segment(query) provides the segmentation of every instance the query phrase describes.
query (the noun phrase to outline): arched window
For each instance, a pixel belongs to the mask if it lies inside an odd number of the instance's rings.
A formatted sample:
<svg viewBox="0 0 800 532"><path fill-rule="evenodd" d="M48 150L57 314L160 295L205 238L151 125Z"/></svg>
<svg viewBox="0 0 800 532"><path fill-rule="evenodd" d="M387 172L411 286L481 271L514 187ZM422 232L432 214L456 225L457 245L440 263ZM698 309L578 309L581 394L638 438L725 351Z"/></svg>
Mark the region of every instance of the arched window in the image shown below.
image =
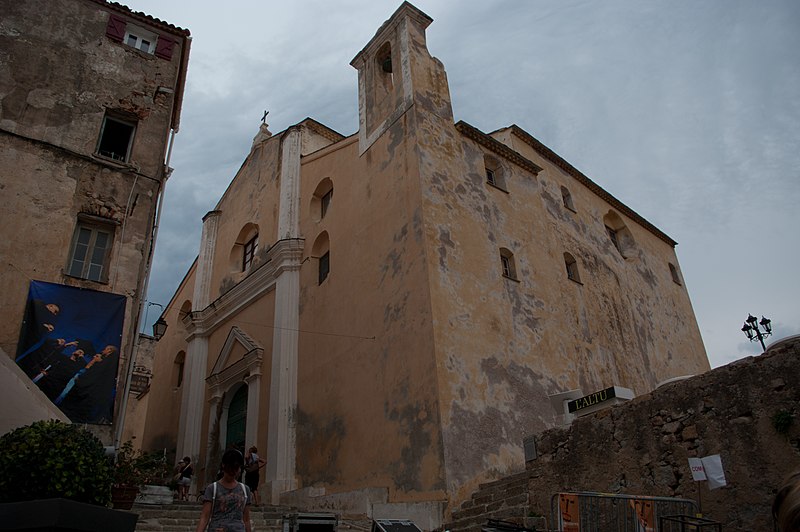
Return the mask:
<svg viewBox="0 0 800 532"><path fill-rule="evenodd" d="M386 42L379 50L375 57L377 62L378 80L379 78L387 90L393 88L393 74L392 51L390 43Z"/></svg>
<svg viewBox="0 0 800 532"><path fill-rule="evenodd" d="M516 266L514 256L512 252L506 248L500 248L500 257L502 272L503 276L510 279L517 280Z"/></svg>
<svg viewBox="0 0 800 532"><path fill-rule="evenodd" d="M498 159L490 155L484 155L484 162L486 181L489 184L504 191L507 191L506 185L505 172Z"/></svg>
<svg viewBox="0 0 800 532"><path fill-rule="evenodd" d="M320 181L313 193L310 206L312 219L316 222L321 221L327 215L331 205L333 194L333 185L331 179L326 177Z"/></svg>
<svg viewBox="0 0 800 532"><path fill-rule="evenodd" d="M324 230L316 239L312 247L311 255L318 260L318 284L321 285L328 277L330 273L330 243L328 233Z"/></svg>
<svg viewBox="0 0 800 532"><path fill-rule="evenodd" d="M232 247L229 258L229 268L232 273L239 272L245 272L251 269L255 261L259 247L259 226L253 223L248 223L243 226Z"/></svg>
<svg viewBox="0 0 800 532"><path fill-rule="evenodd" d="M183 319L185 317L192 312L192 302L188 299L184 301L179 310L178 319L180 323Z"/></svg>
<svg viewBox="0 0 800 532"><path fill-rule="evenodd" d="M571 194L565 186L561 186L562 199L564 207L573 212L576 212Z"/></svg>
<svg viewBox="0 0 800 532"><path fill-rule="evenodd" d="M631 257L635 246L635 242L631 233L620 216L613 211L609 211L603 219L607 233L611 242L623 258Z"/></svg>
<svg viewBox="0 0 800 532"><path fill-rule="evenodd" d="M564 258L567 275L569 279L576 282L581 283L581 281L577 261L570 253L564 252Z"/></svg>
<svg viewBox="0 0 800 532"><path fill-rule="evenodd" d="M682 286L682 284L679 273L676 266L672 263L668 263L671 275L673 282L677 284Z"/></svg>

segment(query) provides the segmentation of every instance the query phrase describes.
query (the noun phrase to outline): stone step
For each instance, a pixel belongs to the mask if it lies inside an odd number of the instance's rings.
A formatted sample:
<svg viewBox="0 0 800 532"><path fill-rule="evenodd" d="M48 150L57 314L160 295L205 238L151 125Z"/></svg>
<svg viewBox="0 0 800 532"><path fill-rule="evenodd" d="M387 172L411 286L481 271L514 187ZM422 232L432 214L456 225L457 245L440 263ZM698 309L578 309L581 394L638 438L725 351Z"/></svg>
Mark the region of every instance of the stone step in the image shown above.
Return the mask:
<svg viewBox="0 0 800 532"><path fill-rule="evenodd" d="M194 501L177 501L172 504L154 505L135 504L132 511L139 515L136 532L194 532L198 523L202 509L202 504ZM286 506L267 506L251 506L250 519L254 530L278 532L282 530L284 515L294 513L296 509Z"/></svg>
<svg viewBox="0 0 800 532"><path fill-rule="evenodd" d="M515 522L521 525L524 523L529 510L527 504L517 506L507 507L476 513L466 517L456 518L455 513L452 522L445 524L443 529L452 532L465 532L478 530L491 519L503 521Z"/></svg>

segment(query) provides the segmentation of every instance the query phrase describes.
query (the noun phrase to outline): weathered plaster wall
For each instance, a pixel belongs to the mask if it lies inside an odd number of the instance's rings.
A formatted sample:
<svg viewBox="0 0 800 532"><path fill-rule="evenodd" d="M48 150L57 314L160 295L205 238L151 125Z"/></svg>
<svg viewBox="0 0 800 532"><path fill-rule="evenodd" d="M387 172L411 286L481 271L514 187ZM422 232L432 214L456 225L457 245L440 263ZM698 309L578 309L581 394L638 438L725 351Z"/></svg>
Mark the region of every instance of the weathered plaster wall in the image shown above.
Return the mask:
<svg viewBox="0 0 800 532"><path fill-rule="evenodd" d="M39 280L122 294L128 297L119 364L121 374L130 355L128 347L133 334L158 194L163 175L163 162L175 104L180 92L181 42L177 43L170 62L110 40L105 33L110 11L93 2L77 0L2 2L3 19L0 23L0 186L5 205L0 214L0 256L5 258L0 277L0 346L14 355L29 282ZM93 215L116 228L106 282L95 282L65 275L78 214ZM94 154L106 109L124 112L138 120L129 163L111 161ZM110 444L111 427L102 427L97 434ZM147 23L137 19L136 25L148 27ZM120 391L125 376L119 379Z"/></svg>
<svg viewBox="0 0 800 532"><path fill-rule="evenodd" d="M612 206L596 194L583 188L576 194L577 214L563 208L560 181L577 190L582 186L531 148L521 154L535 166L526 166L460 134L453 125L446 76L440 63L426 52L423 31L411 31L414 92L413 127L423 189L423 222L431 291L448 490L456 501L464 497L479 481L518 468L522 462L521 440L525 430L541 430L554 425L555 412L547 396L580 387L586 393L617 384L645 394L666 378L705 371L709 366L685 288L672 282L667 263L678 264L672 247L630 219L625 221L636 243L624 259L609 238L602 219ZM517 279L502 277L500 247L513 252ZM568 280L564 259L565 251L578 258L582 283ZM485 153L498 160L498 188L486 183Z"/></svg>
<svg viewBox="0 0 800 532"><path fill-rule="evenodd" d="M40 140L83 154L94 153L106 108L130 112L139 119L131 158L143 174L159 175L164 158L174 95L157 91L158 86L176 90L181 57L180 42L176 44L172 59L168 61L112 41L105 35L109 12L90 1L43 0L19 2L2 1L3 20L0 32L0 128L19 135ZM136 25L147 27L143 22L130 19Z"/></svg>
<svg viewBox="0 0 800 532"><path fill-rule="evenodd" d="M301 272L297 437L299 486L322 486L330 493L373 487L388 487L391 501L443 498L442 452L438 414L429 295L427 288L418 177L408 118L403 116L359 158L357 142L344 141L319 158L310 157L302 166L301 230L306 239L306 257ZM334 193L327 215L317 223L311 213L311 194L325 177L332 181ZM325 231L329 235L331 273L322 284L318 284L318 260L311 252L315 240Z"/></svg>

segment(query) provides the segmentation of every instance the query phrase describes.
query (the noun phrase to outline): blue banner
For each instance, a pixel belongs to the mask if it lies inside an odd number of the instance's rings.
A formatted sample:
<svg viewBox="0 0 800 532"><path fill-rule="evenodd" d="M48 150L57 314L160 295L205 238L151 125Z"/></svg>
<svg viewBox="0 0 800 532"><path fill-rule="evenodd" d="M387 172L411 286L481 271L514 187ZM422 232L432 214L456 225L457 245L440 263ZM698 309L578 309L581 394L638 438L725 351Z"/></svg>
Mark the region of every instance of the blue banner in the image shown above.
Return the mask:
<svg viewBox="0 0 800 532"><path fill-rule="evenodd" d="M108 424L112 422L118 368L126 301L126 296L38 281L31 281L16 357L17 364L45 394L75 423Z"/></svg>

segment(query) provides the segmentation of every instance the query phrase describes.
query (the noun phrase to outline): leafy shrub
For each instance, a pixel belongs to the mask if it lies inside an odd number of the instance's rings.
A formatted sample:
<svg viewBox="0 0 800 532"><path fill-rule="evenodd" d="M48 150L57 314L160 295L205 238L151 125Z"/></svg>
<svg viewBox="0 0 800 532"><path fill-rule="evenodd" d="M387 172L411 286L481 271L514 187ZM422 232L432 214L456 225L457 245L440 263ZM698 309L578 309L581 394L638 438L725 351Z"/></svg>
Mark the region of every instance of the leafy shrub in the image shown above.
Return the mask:
<svg viewBox="0 0 800 532"><path fill-rule="evenodd" d="M40 421L28 426L19 428L0 437L0 501L20 501L53 498L64 498L97 505L106 506L110 500L110 488L112 481L112 470L110 461L105 455L102 443L92 434L79 426L67 424L57 421Z"/></svg>

